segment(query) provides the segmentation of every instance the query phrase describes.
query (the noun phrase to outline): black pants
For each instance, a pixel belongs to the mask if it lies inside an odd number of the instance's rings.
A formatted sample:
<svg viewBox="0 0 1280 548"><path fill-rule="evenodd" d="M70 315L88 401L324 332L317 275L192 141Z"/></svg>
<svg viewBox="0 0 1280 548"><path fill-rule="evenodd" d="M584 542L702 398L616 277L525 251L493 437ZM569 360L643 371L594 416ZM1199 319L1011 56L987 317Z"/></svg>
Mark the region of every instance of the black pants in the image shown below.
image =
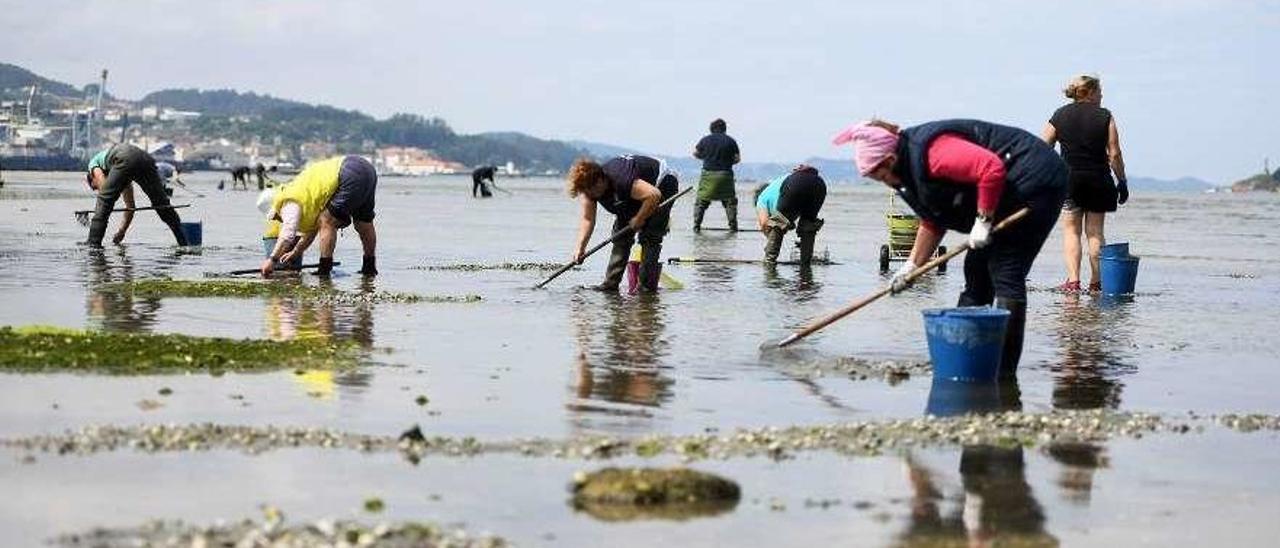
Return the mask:
<svg viewBox="0 0 1280 548"><path fill-rule="evenodd" d="M108 173L105 181L98 191L97 202L90 226L88 242L93 245L100 245L105 234L108 218L121 193L132 183L136 183L147 196L152 206L159 208L171 205L170 201L158 172L154 158L144 151L131 145L116 145L108 156ZM181 231L180 219L174 208L155 209L160 218L174 233L179 245L186 245L185 237Z"/></svg>
<svg viewBox="0 0 1280 548"><path fill-rule="evenodd" d="M991 242L985 248L968 251L964 265L966 284L959 300L959 306L977 306L992 304L996 297L1018 300L1026 300L1026 278L1044 243L1054 230L1066 195L1066 173L1064 169L1044 176L1051 179L1040 185L1036 194L1025 200L1031 212L1025 218L992 236ZM1002 211L997 221L1013 211Z"/></svg>
<svg viewBox="0 0 1280 548"><path fill-rule="evenodd" d="M473 198L477 196L477 191L479 191L482 197L491 197L492 194L483 178L473 177ZM492 179L488 180L492 182Z"/></svg>

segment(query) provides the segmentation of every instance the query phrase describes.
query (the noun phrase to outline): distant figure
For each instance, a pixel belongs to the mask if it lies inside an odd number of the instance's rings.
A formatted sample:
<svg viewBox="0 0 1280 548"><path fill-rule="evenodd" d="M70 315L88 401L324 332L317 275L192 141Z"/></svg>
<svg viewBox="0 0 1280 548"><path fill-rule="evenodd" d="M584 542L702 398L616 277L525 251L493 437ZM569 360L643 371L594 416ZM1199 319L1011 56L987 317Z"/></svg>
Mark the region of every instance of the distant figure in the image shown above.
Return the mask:
<svg viewBox="0 0 1280 548"><path fill-rule="evenodd" d="M1057 109L1042 131L1042 139L1052 147L1056 143L1060 145L1061 155L1069 169L1068 197L1063 207L1062 228L1064 239L1063 255L1067 271L1067 279L1058 289L1067 292L1080 292L1081 232L1082 228L1088 240L1088 251L1091 274L1088 292L1100 291L1100 251L1105 242L1104 229L1106 213L1117 211L1117 204L1125 204L1129 195L1116 122L1108 109L1101 107L1102 94L1099 78L1081 74L1073 79L1063 91L1073 102Z"/></svg>
<svg viewBox="0 0 1280 548"><path fill-rule="evenodd" d="M180 216L170 204L153 157L140 148L127 144L117 144L97 153L90 160L87 167L86 180L89 187L97 193L97 202L90 224L86 244L93 247L101 247L110 215L118 198L123 197L126 209L132 209L136 207L132 185L136 182L146 195L160 218L171 230L178 245L187 246L187 240L181 228ZM121 244L133 219L133 211L124 211L122 224L113 238L113 243Z"/></svg>
<svg viewBox="0 0 1280 548"><path fill-rule="evenodd" d="M933 256L947 229L968 234L969 249L964 260L965 285L956 306L994 306L1010 312L1003 344L1000 371L1001 378L1015 378L1021 354L1026 322L1027 291L1026 280L1037 255L1056 225L1067 191L1067 167L1054 151L1036 136L1020 129L977 120L954 119L931 122L900 130L896 125L877 120L853 125L835 136L834 144L853 143L858 174L887 184L921 219L910 257L890 281L894 294L909 286L908 275ZM1025 207L1030 213L998 234L993 234L994 223Z"/></svg>
<svg viewBox="0 0 1280 548"><path fill-rule="evenodd" d="M477 167L472 173L473 185L472 191L473 193L473 198L477 197L477 191L480 191L480 197L487 198L492 196L492 192L489 189L486 180L489 184L493 184L496 171L496 166L490 166Z"/></svg>
<svg viewBox="0 0 1280 548"><path fill-rule="evenodd" d="M236 183L240 183L244 190L248 190L248 178L251 171L249 167L244 165L240 166L237 166L231 169L232 183L231 189L236 190Z"/></svg>
<svg viewBox="0 0 1280 548"><path fill-rule="evenodd" d="M738 228L737 217L737 203L732 166L740 162L740 153L738 145L734 139L726 134L727 124L723 119L716 119L710 123L710 133L702 138L696 145L692 156L703 161L694 216L694 232L700 232L705 212L712 201L720 201L724 206L730 231L736 232Z"/></svg>
<svg viewBox="0 0 1280 548"><path fill-rule="evenodd" d="M662 200L678 194L678 182L676 176L667 167L665 162L647 156L629 155L613 158L602 165L588 159L579 159L570 169L567 183L569 195L579 199L581 206L581 219L572 262L581 264L586 252L586 246L595 226L598 204L615 215L612 232L617 232L628 226L633 230L627 235L614 239L604 282L593 288L605 291L616 291L621 282L637 232L643 253L639 274L642 290L648 292L657 291L662 242L669 227L670 207L658 208Z"/></svg>
<svg viewBox="0 0 1280 548"><path fill-rule="evenodd" d="M254 172L256 176L258 185L258 190L261 191L265 189L265 185L267 178L266 173L267 171L265 166L259 161L254 168Z"/></svg>
<svg viewBox="0 0 1280 548"><path fill-rule="evenodd" d="M756 210L758 225L766 240L764 261L766 265L776 265L784 236L792 227L796 229L799 242L801 268L810 267L817 233L825 223L818 216L826 198L827 188L817 169L806 165L796 167L790 174L778 177L757 189L754 202Z"/></svg>
<svg viewBox="0 0 1280 548"><path fill-rule="evenodd" d="M364 255L360 272L367 277L376 276L376 232L373 224L377 175L371 163L359 156L339 156L310 164L283 188L265 190L259 197L258 206L268 220L277 220L281 223L275 247L261 265L261 275L268 277L280 263L287 264L300 259L311 244L318 239L320 254L317 276L331 276L338 229L353 224L360 239Z"/></svg>

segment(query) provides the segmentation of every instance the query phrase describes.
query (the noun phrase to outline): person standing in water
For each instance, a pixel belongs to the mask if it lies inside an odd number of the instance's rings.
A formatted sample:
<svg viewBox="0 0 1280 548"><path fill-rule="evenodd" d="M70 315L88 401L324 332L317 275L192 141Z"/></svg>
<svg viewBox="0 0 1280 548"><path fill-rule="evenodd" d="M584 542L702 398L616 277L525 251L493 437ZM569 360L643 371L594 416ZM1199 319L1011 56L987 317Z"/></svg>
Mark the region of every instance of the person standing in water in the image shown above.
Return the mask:
<svg viewBox="0 0 1280 548"><path fill-rule="evenodd" d="M337 230L353 223L363 248L362 274L369 277L376 276L376 232L373 224L377 175L370 161L358 156L340 156L310 164L282 189L267 189L258 201L270 203L264 214L268 220L281 221L275 247L264 260L260 269L263 276L269 276L279 264L288 264L300 259L314 241L319 241L320 255L317 276L329 276L332 272Z"/></svg>
<svg viewBox="0 0 1280 548"><path fill-rule="evenodd" d="M678 190L678 178L667 167L665 162L646 156L629 155L612 158L603 165L587 159L577 160L568 172L567 187L569 195L580 200L581 216L572 262L580 264L584 258L587 244L595 227L598 205L616 216L611 231L615 233L629 226L632 230L627 234L614 239L604 281L593 288L606 291L616 291L621 283L629 257L630 250L638 232L643 256L639 270L642 291L656 291L662 243L669 226L670 207L658 208L662 201L675 195Z"/></svg>
<svg viewBox="0 0 1280 548"><path fill-rule="evenodd" d="M86 183L97 195L97 202L90 223L86 244L93 247L101 247L110 215L117 200L122 197L127 210L123 212L123 221L113 239L114 244L122 243L132 222L136 205L133 190L133 182L137 184L147 196L159 217L171 230L178 246L186 246L187 242L178 213L172 208L154 158L142 149L128 144L116 144L95 154L87 164Z"/></svg>
<svg viewBox="0 0 1280 548"><path fill-rule="evenodd" d="M480 191L480 197L487 198L493 196L486 181L491 185L494 181L496 170L495 166L488 165L477 168L472 172L473 186L472 190L473 198L477 197L477 191Z"/></svg>
<svg viewBox="0 0 1280 548"><path fill-rule="evenodd" d="M1058 144L1069 171L1068 197L1064 205L1061 225L1064 239L1063 254L1068 278L1058 289L1068 292L1080 292L1081 229L1087 238L1091 278L1087 291L1094 292L1101 290L1100 257L1101 248L1105 243L1104 228L1106 213L1117 211L1117 204L1125 204L1129 194L1116 121L1109 110L1101 106L1102 92L1099 79L1095 76L1081 75L1073 79L1063 91L1072 102L1057 109L1042 130L1042 139L1051 146Z"/></svg>
<svg viewBox="0 0 1280 548"><path fill-rule="evenodd" d="M1010 312L1000 371L1001 378L1014 378L1020 358L1026 321L1026 278L1038 253L1055 226L1067 192L1067 168L1059 156L1039 138L1023 130L978 120L944 120L898 130L898 126L878 120L856 124L836 135L834 144L852 143L856 151L855 159L860 175L882 182L894 190L922 219L909 259L891 280L894 293L907 288L907 275L931 258L947 229L968 234L969 252L964 260L965 286L957 306L994 305ZM993 237L993 223L1026 206L1030 214Z"/></svg>
<svg viewBox="0 0 1280 548"><path fill-rule="evenodd" d="M694 232L700 232L705 212L713 201L720 201L724 206L730 231L738 231L737 212L738 203L735 191L733 166L740 162L740 153L737 141L727 135L727 123L720 118L710 122L710 133L702 138L694 147L693 157L704 161L698 188L698 197L695 204L694 221Z"/></svg>
<svg viewBox="0 0 1280 548"><path fill-rule="evenodd" d="M792 227L796 229L799 242L801 268L811 267L816 235L824 223L818 216L826 197L827 186L815 167L800 164L788 175L779 176L756 190L754 201L758 225L766 240L764 260L765 265L776 265L784 236Z"/></svg>

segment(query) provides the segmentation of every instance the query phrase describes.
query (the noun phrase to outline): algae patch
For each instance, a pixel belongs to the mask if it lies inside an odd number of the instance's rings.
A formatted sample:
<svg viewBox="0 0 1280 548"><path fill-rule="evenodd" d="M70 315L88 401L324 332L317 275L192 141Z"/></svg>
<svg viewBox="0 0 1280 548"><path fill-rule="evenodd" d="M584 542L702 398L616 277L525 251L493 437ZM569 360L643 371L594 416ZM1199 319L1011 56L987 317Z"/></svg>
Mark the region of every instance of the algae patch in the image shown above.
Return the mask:
<svg viewBox="0 0 1280 548"><path fill-rule="evenodd" d="M512 263L508 262L494 264L481 264L469 263L442 265L430 265L410 267L415 270L434 271L459 271L468 272L492 270L521 271L554 271L563 267L565 263L527 262Z"/></svg>
<svg viewBox="0 0 1280 548"><path fill-rule="evenodd" d="M201 337L177 334L152 334L107 332L69 329L45 326L11 327L0 327L0 371L32 373L45 372L87 372L123 375L162 374L204 371L215 374L227 371L260 371L303 368L312 369L335 369L353 367L358 364L359 348L355 343L315 338L303 338L280 342L266 340Z"/></svg>
<svg viewBox="0 0 1280 548"><path fill-rule="evenodd" d="M479 295L443 295L427 296L410 293L380 291L372 292L354 292L306 284L295 281L211 280L179 280L164 278L152 278L102 286L102 291L110 292L129 293L137 297L164 298L168 297L189 298L210 298L215 297L234 298L293 297L305 300L338 304L407 303L468 303L483 300Z"/></svg>
<svg viewBox="0 0 1280 548"><path fill-rule="evenodd" d="M733 509L741 498L740 488L735 482L716 475L684 468L625 468L609 467L594 472L576 474L571 488L573 495L571 503L574 508L602 520L613 521L644 519L682 519L720 514Z"/></svg>

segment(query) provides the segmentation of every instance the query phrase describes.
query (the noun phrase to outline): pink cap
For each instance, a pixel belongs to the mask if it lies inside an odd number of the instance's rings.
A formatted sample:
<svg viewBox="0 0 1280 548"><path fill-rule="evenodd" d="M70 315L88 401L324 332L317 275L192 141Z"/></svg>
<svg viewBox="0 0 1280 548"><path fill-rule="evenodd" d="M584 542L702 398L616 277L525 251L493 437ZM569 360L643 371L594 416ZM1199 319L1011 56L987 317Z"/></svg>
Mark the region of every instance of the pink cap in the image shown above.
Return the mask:
<svg viewBox="0 0 1280 548"><path fill-rule="evenodd" d="M855 154L854 158L860 175L866 176L887 157L896 153L899 139L897 135L881 127L872 125L868 122L862 122L845 128L833 138L833 144L838 145L852 143L855 149Z"/></svg>

